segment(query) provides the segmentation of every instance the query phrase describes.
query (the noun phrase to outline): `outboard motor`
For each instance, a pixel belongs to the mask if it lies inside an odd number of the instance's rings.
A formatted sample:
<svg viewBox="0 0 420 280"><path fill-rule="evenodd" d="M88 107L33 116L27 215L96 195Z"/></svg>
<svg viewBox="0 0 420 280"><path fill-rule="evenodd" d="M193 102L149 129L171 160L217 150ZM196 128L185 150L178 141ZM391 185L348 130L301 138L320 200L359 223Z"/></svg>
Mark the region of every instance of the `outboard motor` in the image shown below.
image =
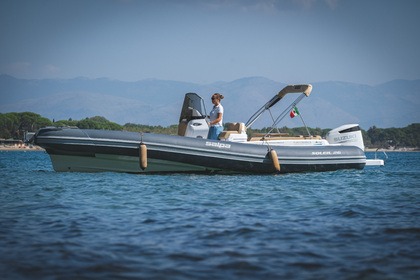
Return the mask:
<svg viewBox="0 0 420 280"><path fill-rule="evenodd" d="M195 109L191 109L192 111L192 118L188 121L186 123L186 127L185 132L183 136L195 138L207 138L208 133L209 129L208 125L205 119L205 116L201 116L201 114Z"/></svg>
<svg viewBox="0 0 420 280"><path fill-rule="evenodd" d="M331 144L337 144L351 146L356 146L364 151L364 144L362 135L361 130L358 124L346 124L348 125L343 125L328 132L326 136L326 140Z"/></svg>
<svg viewBox="0 0 420 280"><path fill-rule="evenodd" d="M206 121L206 112L204 102L201 97L194 93L187 93L185 96L183 106L181 111L179 123L178 128L178 135L183 136L197 138L207 138L209 127Z"/></svg>

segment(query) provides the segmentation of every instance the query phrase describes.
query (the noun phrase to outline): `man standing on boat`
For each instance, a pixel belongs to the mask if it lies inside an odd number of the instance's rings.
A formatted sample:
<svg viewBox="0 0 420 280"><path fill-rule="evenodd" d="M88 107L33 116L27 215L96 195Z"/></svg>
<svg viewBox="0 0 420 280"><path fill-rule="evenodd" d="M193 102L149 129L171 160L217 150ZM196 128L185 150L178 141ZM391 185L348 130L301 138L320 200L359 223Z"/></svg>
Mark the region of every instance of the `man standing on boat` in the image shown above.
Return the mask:
<svg viewBox="0 0 420 280"><path fill-rule="evenodd" d="M219 135L223 130L223 117L224 109L222 105L221 104L221 100L225 97L219 93L214 93L211 98L212 102L214 106L210 113L210 121L208 122L209 126L208 140L209 139L213 139L217 140Z"/></svg>

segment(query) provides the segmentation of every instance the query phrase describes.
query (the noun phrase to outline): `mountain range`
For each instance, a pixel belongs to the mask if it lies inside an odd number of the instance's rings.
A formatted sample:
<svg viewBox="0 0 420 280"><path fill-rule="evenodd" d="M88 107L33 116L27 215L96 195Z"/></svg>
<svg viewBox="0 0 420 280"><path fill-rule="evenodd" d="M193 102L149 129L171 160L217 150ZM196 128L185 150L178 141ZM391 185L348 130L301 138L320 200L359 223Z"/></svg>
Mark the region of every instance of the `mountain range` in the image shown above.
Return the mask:
<svg viewBox="0 0 420 280"><path fill-rule="evenodd" d="M282 89L287 84L262 77L249 77L227 82L217 82L210 84L200 84L176 81L149 79L132 82L127 82L105 78L91 79L81 77L72 79L44 79L40 80L20 79L7 75L0 75L0 113L29 111L37 113L52 120L83 119L87 117L102 116L111 121L121 124L130 123L167 126L178 123L180 111L185 93L193 91L203 97L208 113L211 108L210 96L218 91L226 97L222 100L225 111L224 122L246 122L250 116ZM298 105L302 118L292 118L286 117L279 126L297 127L302 125L302 119L309 127L332 128L349 123L357 123L366 130L373 126L382 128L401 127L420 122L420 79L418 80L395 80L373 86L353 83L334 81L312 83L313 89L310 96L302 100ZM273 107L271 111L274 118L292 102L297 96L289 95L279 103L279 108ZM269 113L253 124L255 128L261 128L273 123Z"/></svg>

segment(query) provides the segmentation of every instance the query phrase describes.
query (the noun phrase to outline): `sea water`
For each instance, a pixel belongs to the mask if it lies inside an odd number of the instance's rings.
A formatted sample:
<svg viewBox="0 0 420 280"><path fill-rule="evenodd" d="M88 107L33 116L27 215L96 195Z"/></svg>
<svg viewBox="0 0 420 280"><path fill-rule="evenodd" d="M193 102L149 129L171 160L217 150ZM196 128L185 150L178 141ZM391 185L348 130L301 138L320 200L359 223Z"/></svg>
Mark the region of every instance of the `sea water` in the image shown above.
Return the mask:
<svg viewBox="0 0 420 280"><path fill-rule="evenodd" d="M420 279L420 153L389 153L385 166L332 172L277 175L201 175L197 174L141 175L110 173L54 173L48 154L41 152L0 152L0 279L332 279Z"/></svg>

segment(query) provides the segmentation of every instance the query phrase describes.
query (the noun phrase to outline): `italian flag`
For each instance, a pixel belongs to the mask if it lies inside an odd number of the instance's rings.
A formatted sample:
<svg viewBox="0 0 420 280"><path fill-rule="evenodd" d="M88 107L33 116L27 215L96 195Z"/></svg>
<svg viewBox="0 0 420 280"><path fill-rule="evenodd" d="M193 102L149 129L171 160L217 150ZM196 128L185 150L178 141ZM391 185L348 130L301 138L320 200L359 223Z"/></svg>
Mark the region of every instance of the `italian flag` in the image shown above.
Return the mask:
<svg viewBox="0 0 420 280"><path fill-rule="evenodd" d="M299 112L297 107L294 107L292 111L290 113L290 117L293 118L298 115L299 115Z"/></svg>

